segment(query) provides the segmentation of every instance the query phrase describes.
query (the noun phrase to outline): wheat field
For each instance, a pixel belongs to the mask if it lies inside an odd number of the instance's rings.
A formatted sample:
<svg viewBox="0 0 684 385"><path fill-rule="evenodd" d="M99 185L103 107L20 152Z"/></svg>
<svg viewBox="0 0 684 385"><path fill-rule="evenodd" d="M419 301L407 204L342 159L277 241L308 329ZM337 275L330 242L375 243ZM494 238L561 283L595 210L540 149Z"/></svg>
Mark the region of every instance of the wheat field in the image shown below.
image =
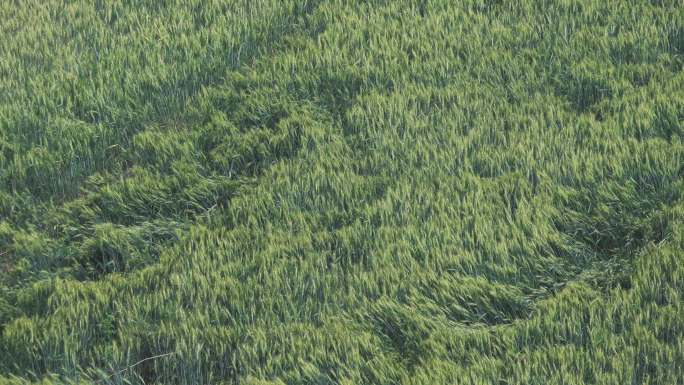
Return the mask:
<svg viewBox="0 0 684 385"><path fill-rule="evenodd" d="M0 2L0 384L146 384L343 385L684 384L684 4L676 0L366 0L29 0Z"/></svg>

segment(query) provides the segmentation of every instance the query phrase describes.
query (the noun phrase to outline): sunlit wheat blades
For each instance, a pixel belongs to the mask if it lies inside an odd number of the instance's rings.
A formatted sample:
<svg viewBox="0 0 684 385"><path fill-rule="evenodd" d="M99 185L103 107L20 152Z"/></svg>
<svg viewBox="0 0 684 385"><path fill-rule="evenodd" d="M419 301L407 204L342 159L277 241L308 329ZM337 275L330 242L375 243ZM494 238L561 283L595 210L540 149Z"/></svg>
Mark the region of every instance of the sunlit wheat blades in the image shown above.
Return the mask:
<svg viewBox="0 0 684 385"><path fill-rule="evenodd" d="M326 1L53 1L0 2L0 254L0 383L220 384L681 384L684 370L683 252L684 246L684 128L684 9L677 1Z"/></svg>

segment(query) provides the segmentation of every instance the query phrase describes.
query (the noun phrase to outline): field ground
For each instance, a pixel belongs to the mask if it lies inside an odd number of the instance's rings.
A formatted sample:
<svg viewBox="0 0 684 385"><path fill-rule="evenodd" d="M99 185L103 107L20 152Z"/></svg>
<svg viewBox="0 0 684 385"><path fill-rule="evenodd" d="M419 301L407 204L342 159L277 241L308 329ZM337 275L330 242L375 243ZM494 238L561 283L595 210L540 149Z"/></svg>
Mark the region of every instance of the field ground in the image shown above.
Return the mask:
<svg viewBox="0 0 684 385"><path fill-rule="evenodd" d="M296 1L292 0L31 0L0 2L0 384L460 384L684 384L684 5L676 0L463 0Z"/></svg>

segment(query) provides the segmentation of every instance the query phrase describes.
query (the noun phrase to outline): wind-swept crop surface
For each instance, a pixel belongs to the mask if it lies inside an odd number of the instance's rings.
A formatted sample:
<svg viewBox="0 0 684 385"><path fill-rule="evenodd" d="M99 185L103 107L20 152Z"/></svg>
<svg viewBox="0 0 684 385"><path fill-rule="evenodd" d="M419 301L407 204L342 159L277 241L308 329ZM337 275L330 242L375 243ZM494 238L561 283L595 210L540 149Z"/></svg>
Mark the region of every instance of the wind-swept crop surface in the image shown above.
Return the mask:
<svg viewBox="0 0 684 385"><path fill-rule="evenodd" d="M679 0L463 0L306 1L302 0L10 0L0 1L0 384L243 384L247 385L322 384L482 384L684 384L684 6Z"/></svg>

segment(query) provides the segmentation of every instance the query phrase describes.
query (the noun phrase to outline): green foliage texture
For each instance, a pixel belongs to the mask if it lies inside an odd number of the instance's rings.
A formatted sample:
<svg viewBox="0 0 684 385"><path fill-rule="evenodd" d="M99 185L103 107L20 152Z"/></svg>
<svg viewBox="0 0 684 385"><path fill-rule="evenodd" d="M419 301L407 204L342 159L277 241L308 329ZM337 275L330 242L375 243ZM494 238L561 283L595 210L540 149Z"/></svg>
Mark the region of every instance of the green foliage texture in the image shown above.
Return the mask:
<svg viewBox="0 0 684 385"><path fill-rule="evenodd" d="M247 385L362 384L684 384L684 4L677 0L33 0L0 2L0 384L243 384Z"/></svg>

